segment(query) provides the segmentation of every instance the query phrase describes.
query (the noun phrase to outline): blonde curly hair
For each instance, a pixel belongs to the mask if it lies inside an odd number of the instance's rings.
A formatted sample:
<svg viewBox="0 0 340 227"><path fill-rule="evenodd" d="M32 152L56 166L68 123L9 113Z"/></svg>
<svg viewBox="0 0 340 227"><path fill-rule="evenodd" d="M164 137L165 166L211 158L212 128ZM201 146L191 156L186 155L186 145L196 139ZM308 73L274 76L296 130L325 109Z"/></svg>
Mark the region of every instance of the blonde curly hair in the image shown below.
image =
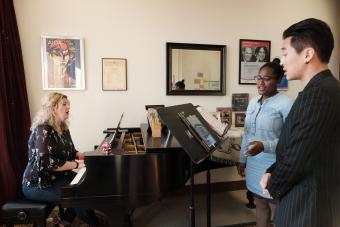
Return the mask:
<svg viewBox="0 0 340 227"><path fill-rule="evenodd" d="M43 97L41 103L42 101L42 106L35 116L31 126L31 130L42 124L47 124L51 126L55 129L57 130L57 127L55 123L55 119L53 115L53 107L58 106L59 102L64 98L67 98L67 96L61 93L56 92L52 92ZM68 121L61 123L61 129L64 130L68 129Z"/></svg>

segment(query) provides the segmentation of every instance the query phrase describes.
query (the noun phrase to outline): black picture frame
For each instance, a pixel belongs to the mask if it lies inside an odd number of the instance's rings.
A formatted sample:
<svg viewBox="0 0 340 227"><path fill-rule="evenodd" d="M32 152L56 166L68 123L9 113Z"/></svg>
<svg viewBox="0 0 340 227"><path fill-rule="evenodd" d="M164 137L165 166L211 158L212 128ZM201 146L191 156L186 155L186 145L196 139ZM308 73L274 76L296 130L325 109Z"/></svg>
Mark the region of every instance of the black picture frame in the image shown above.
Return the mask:
<svg viewBox="0 0 340 227"><path fill-rule="evenodd" d="M166 42L166 95L195 95L218 96L224 96L226 93L226 45L197 44L185 43L178 43Z"/></svg>
<svg viewBox="0 0 340 227"><path fill-rule="evenodd" d="M246 111L249 101L249 94L247 93L235 93L233 94L232 95L232 111Z"/></svg>
<svg viewBox="0 0 340 227"><path fill-rule="evenodd" d="M255 81L254 76L258 75L259 70L262 65L270 61L271 41L267 40L258 40L244 39L240 39L239 46L239 84L252 85L256 84Z"/></svg>

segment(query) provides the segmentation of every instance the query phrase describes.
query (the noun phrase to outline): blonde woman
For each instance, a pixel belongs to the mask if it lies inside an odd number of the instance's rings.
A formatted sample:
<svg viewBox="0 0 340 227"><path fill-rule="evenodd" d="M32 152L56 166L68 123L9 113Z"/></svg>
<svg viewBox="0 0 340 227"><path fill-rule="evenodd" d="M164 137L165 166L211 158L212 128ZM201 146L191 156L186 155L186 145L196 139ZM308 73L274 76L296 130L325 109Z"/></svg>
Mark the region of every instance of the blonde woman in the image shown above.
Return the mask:
<svg viewBox="0 0 340 227"><path fill-rule="evenodd" d="M31 134L28 142L29 152L29 160L24 173L22 186L24 195L29 199L39 201L44 201L56 204L60 204L60 191L61 187L68 185L74 176L73 169L81 168L85 165L74 160L81 154L75 149L68 127L68 120L70 108L70 103L66 95L55 92L49 94L43 99L41 109L37 114L31 126ZM69 225L77 214L85 222L91 225L95 225L96 219L93 211L86 211L82 209L66 209L65 213L61 213L61 221L60 226Z"/></svg>

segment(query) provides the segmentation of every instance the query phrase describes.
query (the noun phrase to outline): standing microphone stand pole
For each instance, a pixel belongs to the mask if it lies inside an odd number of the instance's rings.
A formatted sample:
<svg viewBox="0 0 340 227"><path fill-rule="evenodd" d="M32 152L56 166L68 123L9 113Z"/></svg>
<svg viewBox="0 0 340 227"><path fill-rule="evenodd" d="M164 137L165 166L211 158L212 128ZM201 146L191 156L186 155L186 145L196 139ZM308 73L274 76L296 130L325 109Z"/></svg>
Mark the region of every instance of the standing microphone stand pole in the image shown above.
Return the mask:
<svg viewBox="0 0 340 227"><path fill-rule="evenodd" d="M210 176L211 178L210 171L210 167L209 165L206 174L206 199L207 219L207 227L210 227L211 225L211 184L210 180L211 182Z"/></svg>
<svg viewBox="0 0 340 227"><path fill-rule="evenodd" d="M189 208L190 212L190 227L195 227L195 215L194 198L194 164L191 160L190 165L190 176L191 174L190 183L190 204Z"/></svg>

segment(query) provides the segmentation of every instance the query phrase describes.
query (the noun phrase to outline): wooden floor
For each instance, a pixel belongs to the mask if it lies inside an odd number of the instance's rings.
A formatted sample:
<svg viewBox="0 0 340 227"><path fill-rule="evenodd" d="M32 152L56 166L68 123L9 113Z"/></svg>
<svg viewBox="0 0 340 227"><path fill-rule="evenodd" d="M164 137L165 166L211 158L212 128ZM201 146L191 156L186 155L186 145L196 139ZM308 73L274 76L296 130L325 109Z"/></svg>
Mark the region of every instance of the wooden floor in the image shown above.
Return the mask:
<svg viewBox="0 0 340 227"><path fill-rule="evenodd" d="M190 226L189 199L189 195L176 195L174 196L167 197L150 205L136 209L132 216L132 221L133 227L185 227ZM249 209L244 205L247 203L245 190L237 190L239 191L217 192L213 193L211 199L211 226L220 227L235 227L239 226L250 227L254 227L255 215L255 209ZM203 227L207 226L206 211L206 196L202 193L195 193L195 227ZM51 227L58 223L58 215L57 211L52 213L47 221L47 227ZM80 226L84 227L88 226L77 219L72 224L72 226L76 227ZM31 226L33 225L15 225L18 227L24 227Z"/></svg>
<svg viewBox="0 0 340 227"><path fill-rule="evenodd" d="M161 200L148 206L137 209L134 213L132 218L134 227L159 227L190 226L189 195L185 195L179 196L168 197ZM246 190L240 190L238 191L218 192L212 194L211 201L211 226L253 226L253 224L245 224L248 223L254 223L255 219L255 209L249 209L245 206L247 202L246 197ZM195 195L195 226L200 227L207 226L206 205L206 195L201 193Z"/></svg>
<svg viewBox="0 0 340 227"><path fill-rule="evenodd" d="M215 190L215 187L212 187L213 191L211 198L211 226L218 227L253 227L255 220L255 209L248 209L245 205L247 202L245 190L241 190L229 191L240 188L239 184L232 189L223 186L223 182L230 181L236 182L240 180L235 169L229 167L224 169L217 169L212 171L212 182L214 182L214 186L219 186L219 190ZM131 218L133 227L190 227L189 197L189 192L183 189L182 192L173 194L163 198L162 200L155 202L147 206L141 207L135 210ZM195 175L195 189L204 189L204 190L195 190L195 227L207 227L206 208L206 197L204 184L205 184L205 172ZM57 210L50 215L47 221L47 227L51 227L58 223L58 213ZM84 227L88 226L77 219L71 225L75 227L81 226ZM19 227L26 227L31 225L22 225Z"/></svg>

